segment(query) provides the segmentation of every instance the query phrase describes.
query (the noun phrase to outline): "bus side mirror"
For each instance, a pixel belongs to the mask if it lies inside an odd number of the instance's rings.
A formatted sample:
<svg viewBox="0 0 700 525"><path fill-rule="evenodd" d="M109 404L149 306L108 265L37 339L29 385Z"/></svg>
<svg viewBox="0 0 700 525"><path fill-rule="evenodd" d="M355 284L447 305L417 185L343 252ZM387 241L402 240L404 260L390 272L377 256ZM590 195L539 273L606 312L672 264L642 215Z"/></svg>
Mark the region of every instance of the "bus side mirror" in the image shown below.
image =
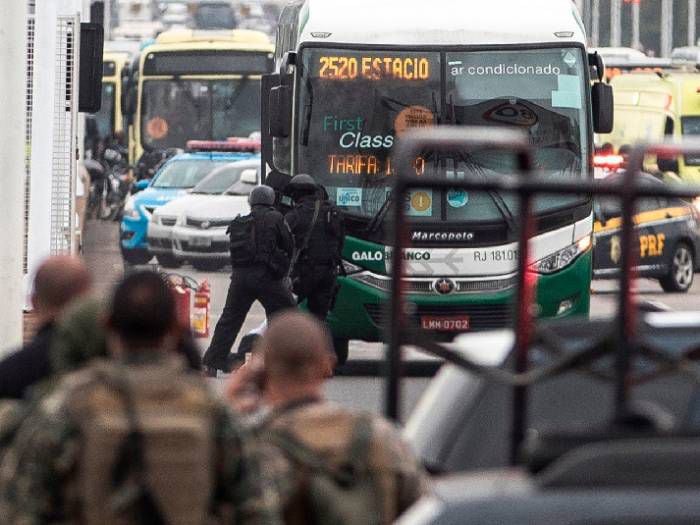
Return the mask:
<svg viewBox="0 0 700 525"><path fill-rule="evenodd" d="M80 52L79 75L79 95L78 112L96 113L100 110L102 102L103 47L104 39L103 28L101 24L91 23L80 23Z"/></svg>
<svg viewBox="0 0 700 525"><path fill-rule="evenodd" d="M289 86L281 85L272 88L270 91L269 106L269 129L271 137L280 138L286 138L290 136L291 130L291 108L292 104L291 89Z"/></svg>
<svg viewBox="0 0 700 525"><path fill-rule="evenodd" d="M613 131L614 117L614 105L613 90L612 86L599 82L595 82L592 87L592 104L594 131L597 133L609 133Z"/></svg>

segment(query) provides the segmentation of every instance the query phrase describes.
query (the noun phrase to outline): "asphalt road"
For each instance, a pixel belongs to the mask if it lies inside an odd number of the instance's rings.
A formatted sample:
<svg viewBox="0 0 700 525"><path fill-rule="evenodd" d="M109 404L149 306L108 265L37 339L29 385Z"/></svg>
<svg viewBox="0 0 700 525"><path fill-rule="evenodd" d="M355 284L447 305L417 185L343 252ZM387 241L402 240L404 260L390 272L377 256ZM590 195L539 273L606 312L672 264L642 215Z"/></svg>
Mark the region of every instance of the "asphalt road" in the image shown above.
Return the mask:
<svg viewBox="0 0 700 525"><path fill-rule="evenodd" d="M93 271L98 289L106 294L123 272L124 268L118 250L118 223L92 222L88 226L84 248L86 258ZM329 398L346 405L381 412L383 404L383 379L374 377L341 377L333 378L329 383L327 393ZM674 310L700 310L700 274L688 294L665 294L654 280L640 279L636 284L640 299L660 303ZM190 276L199 281L208 280L212 288L211 319L212 331L223 308L227 291L229 277L227 272L198 272L188 265L171 271ZM617 298L617 287L615 281L594 281L591 308L591 315L604 318L615 313ZM415 404L428 383L429 379L412 378L405 380L403 413L405 418ZM350 348L350 359L382 359L383 345L352 341ZM246 320L239 338L260 324L264 319L264 312L260 305L255 304ZM225 383L225 377L221 376L212 382L215 387L221 389ZM407 353L408 360L424 357L412 350ZM209 339L199 339L201 348L206 349Z"/></svg>

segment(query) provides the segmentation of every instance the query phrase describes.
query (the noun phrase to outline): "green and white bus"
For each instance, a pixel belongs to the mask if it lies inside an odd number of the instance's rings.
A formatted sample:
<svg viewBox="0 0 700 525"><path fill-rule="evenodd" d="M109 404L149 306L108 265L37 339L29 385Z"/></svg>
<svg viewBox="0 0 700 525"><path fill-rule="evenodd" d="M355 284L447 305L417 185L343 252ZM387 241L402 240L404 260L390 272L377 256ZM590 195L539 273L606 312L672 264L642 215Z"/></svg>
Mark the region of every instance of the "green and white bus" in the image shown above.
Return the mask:
<svg viewBox="0 0 700 525"><path fill-rule="evenodd" d="M263 162L266 172L309 173L325 188L330 198L343 210L347 235L344 250L345 275L339 277L340 291L328 322L340 349L351 339L381 341L390 270L391 248L387 246L386 210L395 169L391 161L392 148L407 129L445 124L514 127L530 135L537 169L553 177L592 178L594 120L600 129L611 125L611 91L600 97L602 83L592 83L591 73L602 70L602 63L587 54L583 24L571 0L492 0L485 2L442 0L305 0L287 6L281 16L276 45L277 74L264 80L265 145ZM417 322L424 328L451 333L501 328L510 322L517 258L515 197L508 195L451 191L414 191L404 204L411 219L411 248L402 253L407 262L407 283ZM537 232L532 242L538 279L537 296L540 317L557 317L588 313L590 304L592 209L590 196L575 197L544 196L536 198ZM469 172L487 177L514 171L514 156L486 150L448 156L425 152L414 160L415 173L458 178Z"/></svg>

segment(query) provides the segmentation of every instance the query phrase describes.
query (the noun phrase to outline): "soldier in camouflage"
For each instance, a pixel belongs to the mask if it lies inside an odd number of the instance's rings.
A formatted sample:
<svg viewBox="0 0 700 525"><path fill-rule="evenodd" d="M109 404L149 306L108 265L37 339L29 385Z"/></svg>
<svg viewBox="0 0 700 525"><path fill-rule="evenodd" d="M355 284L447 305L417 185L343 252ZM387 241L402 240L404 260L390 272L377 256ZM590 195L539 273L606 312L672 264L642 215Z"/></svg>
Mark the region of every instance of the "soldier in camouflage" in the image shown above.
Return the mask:
<svg viewBox="0 0 700 525"><path fill-rule="evenodd" d="M291 311L274 318L259 344L265 367L256 381L261 387L263 402L270 412L257 429L258 435L269 445L264 447L264 474L276 488L286 523L308 523L312 512L324 512L313 517L315 523L338 523L389 524L428 490L427 475L395 427L379 416L350 410L324 400L323 388L334 359L330 338L324 325L312 316L298 311ZM333 500L327 497L323 505L310 502L315 496L304 492L310 486L308 474L320 468L333 471L359 459L368 470L372 486L366 493L375 500L376 505L367 505L355 499L350 508L319 511L319 507L343 506L350 497L349 492ZM353 444L359 428L366 425L367 443L362 451ZM279 436L287 436L304 450L298 455L279 441ZM374 515L362 515L363 511Z"/></svg>
<svg viewBox="0 0 700 525"><path fill-rule="evenodd" d="M84 369L64 377L53 392L44 399L21 426L0 467L0 514L4 523L29 524L56 522L114 524L147 523L190 524L228 523L279 524L275 493L262 484L258 452L235 416L214 397L201 377L188 372L183 360L174 352L175 310L172 294L157 274L139 273L129 276L115 291L108 320L108 348L112 359L96 360Z"/></svg>

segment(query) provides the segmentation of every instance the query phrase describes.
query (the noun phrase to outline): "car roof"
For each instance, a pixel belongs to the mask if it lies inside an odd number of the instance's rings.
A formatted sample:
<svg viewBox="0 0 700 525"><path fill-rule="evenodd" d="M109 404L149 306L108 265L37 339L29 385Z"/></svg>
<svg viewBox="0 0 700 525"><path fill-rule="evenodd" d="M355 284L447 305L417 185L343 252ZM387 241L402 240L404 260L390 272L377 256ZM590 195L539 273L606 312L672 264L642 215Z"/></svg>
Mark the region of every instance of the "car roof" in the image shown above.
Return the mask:
<svg viewBox="0 0 700 525"><path fill-rule="evenodd" d="M167 160L157 171L153 179L154 180L158 178L163 169L172 164L185 161L200 161L229 162L244 161L255 159L256 164L260 162L259 157L246 152L202 152L196 151L181 153L176 155Z"/></svg>
<svg viewBox="0 0 700 525"><path fill-rule="evenodd" d="M259 170L261 166L259 157L256 159L249 159L223 164L215 168L203 179L197 184L200 184L206 180L212 178L230 170L250 168L248 169L257 169Z"/></svg>

